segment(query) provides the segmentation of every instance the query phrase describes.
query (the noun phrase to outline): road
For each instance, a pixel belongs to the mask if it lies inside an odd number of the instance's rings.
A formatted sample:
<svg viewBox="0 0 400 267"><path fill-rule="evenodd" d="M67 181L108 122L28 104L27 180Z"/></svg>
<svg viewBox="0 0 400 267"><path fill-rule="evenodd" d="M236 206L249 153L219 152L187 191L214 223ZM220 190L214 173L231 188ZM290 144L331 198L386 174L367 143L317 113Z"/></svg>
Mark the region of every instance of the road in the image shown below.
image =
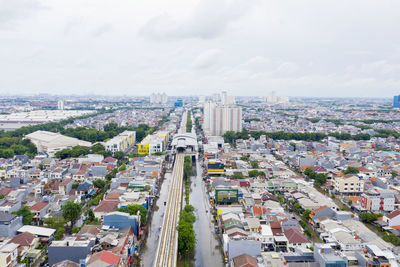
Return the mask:
<svg viewBox="0 0 400 267"><path fill-rule="evenodd" d="M165 179L162 184L159 197L154 207L151 221L151 225L149 227L149 234L146 241L146 245L143 251L142 258L141 266L145 267L148 266L152 266L154 260L154 256L156 252L162 223L166 208L166 204L164 207L164 203L167 203L169 195L170 190L172 173L167 172L165 175Z"/></svg>
<svg viewBox="0 0 400 267"><path fill-rule="evenodd" d="M178 251L178 234L176 229L178 222L182 204L183 171L184 158L184 154L177 154L175 160L172 176L171 188L170 191L165 214L163 220L161 231L153 265L155 267L163 267L176 266Z"/></svg>
<svg viewBox="0 0 400 267"><path fill-rule="evenodd" d="M196 161L196 176L192 177L191 191L190 196L190 204L194 206L195 210L196 218L194 225L197 240L195 252L194 266L216 266L214 267L225 266L223 258L221 246L214 231L214 225L212 222L212 214L210 210L210 203L207 194L204 181L202 179L202 168L200 165L199 161Z"/></svg>

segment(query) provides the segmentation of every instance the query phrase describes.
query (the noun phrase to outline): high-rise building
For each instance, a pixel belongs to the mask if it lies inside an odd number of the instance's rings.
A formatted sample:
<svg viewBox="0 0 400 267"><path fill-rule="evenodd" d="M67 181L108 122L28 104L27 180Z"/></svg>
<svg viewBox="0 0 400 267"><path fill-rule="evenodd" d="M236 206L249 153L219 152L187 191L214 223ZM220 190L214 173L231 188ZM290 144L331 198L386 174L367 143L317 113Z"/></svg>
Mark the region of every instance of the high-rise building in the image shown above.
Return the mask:
<svg viewBox="0 0 400 267"><path fill-rule="evenodd" d="M393 107L396 108L400 108L400 95L396 95L398 96L394 96Z"/></svg>
<svg viewBox="0 0 400 267"><path fill-rule="evenodd" d="M64 110L64 101L63 100L59 100L57 104L58 111L59 110Z"/></svg>
<svg viewBox="0 0 400 267"><path fill-rule="evenodd" d="M166 104L168 100L168 96L164 93L160 94L162 93L152 93L150 96L150 103L153 104Z"/></svg>
<svg viewBox="0 0 400 267"><path fill-rule="evenodd" d="M269 93L269 94L265 99L266 103L271 105L275 104L279 104L288 103L289 101L288 97L286 96L277 96L275 92L273 91Z"/></svg>
<svg viewBox="0 0 400 267"><path fill-rule="evenodd" d="M212 136L222 136L225 132L229 131L233 131L237 132L242 130L242 111L240 107L231 106L220 103L217 104L211 101L207 101L204 105L204 117L203 128L206 134Z"/></svg>
<svg viewBox="0 0 400 267"><path fill-rule="evenodd" d="M221 96L221 104L226 105L227 103L227 92L226 91L222 91Z"/></svg>

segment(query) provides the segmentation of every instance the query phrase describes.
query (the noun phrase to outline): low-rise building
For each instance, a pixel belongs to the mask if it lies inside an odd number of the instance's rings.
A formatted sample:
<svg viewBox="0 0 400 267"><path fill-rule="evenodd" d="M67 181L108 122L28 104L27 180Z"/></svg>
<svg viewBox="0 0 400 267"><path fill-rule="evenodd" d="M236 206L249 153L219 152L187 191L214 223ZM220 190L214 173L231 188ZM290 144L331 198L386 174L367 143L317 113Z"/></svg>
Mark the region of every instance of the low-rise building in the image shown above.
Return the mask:
<svg viewBox="0 0 400 267"><path fill-rule="evenodd" d="M82 240L78 240L74 237L70 237L60 241L53 241L51 245L48 248L48 255L49 265L53 267L53 264L66 260L72 261L79 264L81 260L85 260L88 254L90 254L91 250L95 243L95 239Z"/></svg>
<svg viewBox="0 0 400 267"><path fill-rule="evenodd" d="M334 178L334 183L333 183L335 191L338 193L343 194L360 194L363 192L364 188L364 181L362 180L358 177L352 174L348 174L343 176L338 176Z"/></svg>
<svg viewBox="0 0 400 267"><path fill-rule="evenodd" d="M394 211L395 199L393 191L380 189L374 188L376 189L373 189L369 190L361 195L360 200L360 204L363 209L374 212L378 212L382 211L389 212Z"/></svg>
<svg viewBox="0 0 400 267"><path fill-rule="evenodd" d="M23 225L22 221L22 217L13 214L2 212L0 212L0 236L12 236L16 235L18 229L22 227Z"/></svg>
<svg viewBox="0 0 400 267"><path fill-rule="evenodd" d="M136 132L134 131L124 131L124 132L114 137L110 140L105 143L105 147L106 151L115 152L120 151L124 151L133 144L135 144L136 140Z"/></svg>

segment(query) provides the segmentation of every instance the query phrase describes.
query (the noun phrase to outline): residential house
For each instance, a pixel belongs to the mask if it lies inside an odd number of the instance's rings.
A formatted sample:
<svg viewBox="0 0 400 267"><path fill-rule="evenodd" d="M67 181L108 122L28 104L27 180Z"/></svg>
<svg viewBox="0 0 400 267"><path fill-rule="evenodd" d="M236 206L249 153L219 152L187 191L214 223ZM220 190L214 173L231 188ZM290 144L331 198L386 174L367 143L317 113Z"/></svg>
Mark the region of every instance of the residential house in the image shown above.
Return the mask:
<svg viewBox="0 0 400 267"><path fill-rule="evenodd" d="M44 219L44 217L46 214L49 207L49 203L47 202L38 202L29 208L32 213L34 214L34 218L33 220L37 223L38 223Z"/></svg>
<svg viewBox="0 0 400 267"><path fill-rule="evenodd" d="M318 219L323 217L327 217L331 218L334 217L335 213L335 211L331 208L327 206L323 206L319 208L312 211L310 215L311 221L311 223L314 223L316 219Z"/></svg>
<svg viewBox="0 0 400 267"><path fill-rule="evenodd" d="M15 266L18 262L18 251L17 249L19 245L17 244L12 243L8 243L0 247L0 266L9 267Z"/></svg>
<svg viewBox="0 0 400 267"><path fill-rule="evenodd" d="M18 244L18 255L22 258L20 259L24 259L27 253L31 250L35 249L39 244L39 238L38 238L34 235L28 232L24 232L17 235L12 238L9 242L10 243Z"/></svg>
<svg viewBox="0 0 400 267"><path fill-rule="evenodd" d="M82 183L76 188L76 195L83 196L87 196L93 189L93 184L90 182L86 181Z"/></svg>
<svg viewBox="0 0 400 267"><path fill-rule="evenodd" d="M12 236L16 235L18 229L22 227L23 225L22 221L22 217L13 214L2 212L0 212L0 236Z"/></svg>
<svg viewBox="0 0 400 267"><path fill-rule="evenodd" d="M327 267L334 266L347 267L348 265L348 261L343 257L338 254L330 245L326 244L314 244L314 257L315 261L319 264L320 267Z"/></svg>
<svg viewBox="0 0 400 267"><path fill-rule="evenodd" d="M395 200L394 192L390 190L386 190L375 188L371 188L371 189L361 195L360 200L360 204L363 209L373 212L382 212L380 211L390 212L394 210Z"/></svg>
<svg viewBox="0 0 400 267"><path fill-rule="evenodd" d="M352 174L346 174L348 175L334 177L334 188L337 193L342 194L359 194L363 193L364 189L364 181L362 180L358 177Z"/></svg>
<svg viewBox="0 0 400 267"><path fill-rule="evenodd" d="M44 194L47 195L58 194L59 192L59 185L62 183L58 180L52 179L54 180L51 180L47 183L44 186Z"/></svg>
<svg viewBox="0 0 400 267"><path fill-rule="evenodd" d="M394 210L389 214L385 216L383 216L382 220L387 223L388 226L391 227L396 226L400 226L400 210Z"/></svg>
<svg viewBox="0 0 400 267"><path fill-rule="evenodd" d="M104 216L105 215L117 209L118 207L119 202L118 201L106 200L102 200L99 204L93 211L94 215L97 219L102 220Z"/></svg>
<svg viewBox="0 0 400 267"><path fill-rule="evenodd" d="M307 238L301 231L300 229L296 228L289 228L291 229L287 229L283 232L288 240L288 246L289 250L293 251L297 248L306 249L312 246L312 244Z"/></svg>
<svg viewBox="0 0 400 267"><path fill-rule="evenodd" d="M104 221L103 225L108 226L112 228L125 229L123 228L131 227L135 235L138 236L139 232L140 224L140 215L130 215L127 213L115 211L107 214L103 216L104 220Z"/></svg>
<svg viewBox="0 0 400 267"><path fill-rule="evenodd" d="M259 266L256 258L247 254L243 254L233 258L232 261L230 265L230 267L257 267Z"/></svg>
<svg viewBox="0 0 400 267"><path fill-rule="evenodd" d="M53 264L66 260L72 261L79 264L81 260L85 260L87 256L91 253L91 250L95 243L95 238L80 240L75 237L68 237L63 240L57 241L53 241L48 248L48 255L49 265L53 267Z"/></svg>
<svg viewBox="0 0 400 267"><path fill-rule="evenodd" d="M0 212L12 213L13 211L17 211L19 210L21 206L21 202L15 202L5 201L4 203L0 205Z"/></svg>
<svg viewBox="0 0 400 267"><path fill-rule="evenodd" d="M102 252L98 252L91 255L87 263L87 267L91 267L108 266L120 267L125 266L125 264L121 256L115 254L108 251L100 251Z"/></svg>
<svg viewBox="0 0 400 267"><path fill-rule="evenodd" d="M264 251L273 251L274 249L274 236L270 226L268 225L260 225L261 227L261 249Z"/></svg>
<svg viewBox="0 0 400 267"><path fill-rule="evenodd" d="M75 182L71 179L67 179L63 181L59 184L59 193L63 195L69 195L70 192L72 188L72 186L74 183Z"/></svg>

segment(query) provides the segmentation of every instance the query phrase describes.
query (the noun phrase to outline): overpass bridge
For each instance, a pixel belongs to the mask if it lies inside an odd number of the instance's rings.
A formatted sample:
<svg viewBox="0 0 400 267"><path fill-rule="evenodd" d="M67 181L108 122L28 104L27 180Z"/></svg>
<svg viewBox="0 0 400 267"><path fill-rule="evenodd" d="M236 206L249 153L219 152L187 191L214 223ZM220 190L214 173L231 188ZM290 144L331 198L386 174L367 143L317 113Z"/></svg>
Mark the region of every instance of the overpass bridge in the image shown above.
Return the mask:
<svg viewBox="0 0 400 267"><path fill-rule="evenodd" d="M191 133L186 133L186 124L187 112L184 112L180 128L175 135L171 144L172 150L175 154L175 160L172 175L172 180L166 209L164 215L157 247L156 253L153 264L153 267L175 267L177 262L178 252L178 236L177 227L179 219L179 214L182 208L183 182L183 175L184 157L187 155L195 156L197 153L198 147L196 134L194 133L193 128Z"/></svg>
<svg viewBox="0 0 400 267"><path fill-rule="evenodd" d="M182 206L183 173L184 158L184 154L177 154L175 160L172 176L172 180L170 192L164 216L155 257L153 264L153 267L169 267L176 266L178 251L178 235L176 227L177 227L179 219L179 214L181 210Z"/></svg>

